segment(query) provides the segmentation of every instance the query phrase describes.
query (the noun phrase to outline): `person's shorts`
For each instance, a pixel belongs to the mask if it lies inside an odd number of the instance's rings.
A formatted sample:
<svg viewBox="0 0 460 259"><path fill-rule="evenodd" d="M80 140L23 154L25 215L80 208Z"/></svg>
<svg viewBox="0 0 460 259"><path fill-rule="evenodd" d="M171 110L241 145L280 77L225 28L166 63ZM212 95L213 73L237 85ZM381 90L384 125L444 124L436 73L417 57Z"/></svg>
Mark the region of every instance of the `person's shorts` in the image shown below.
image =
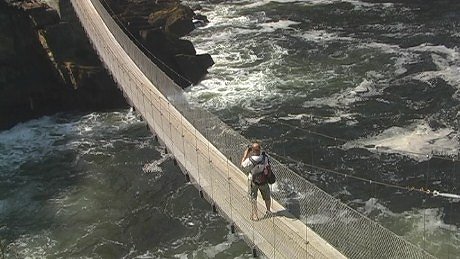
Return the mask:
<svg viewBox="0 0 460 259"><path fill-rule="evenodd" d="M270 198L270 189L268 184L258 185L254 183L251 183L250 192L250 196L253 200L257 199L257 191L260 190L263 200L269 200Z"/></svg>

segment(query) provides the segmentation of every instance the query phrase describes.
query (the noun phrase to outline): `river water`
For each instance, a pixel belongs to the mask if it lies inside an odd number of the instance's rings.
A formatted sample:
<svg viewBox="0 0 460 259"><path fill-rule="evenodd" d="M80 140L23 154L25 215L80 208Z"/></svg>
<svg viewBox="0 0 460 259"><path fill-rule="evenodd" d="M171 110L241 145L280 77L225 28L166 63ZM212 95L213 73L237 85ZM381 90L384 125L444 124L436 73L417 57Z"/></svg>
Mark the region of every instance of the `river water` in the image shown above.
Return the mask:
<svg viewBox="0 0 460 259"><path fill-rule="evenodd" d="M460 1L393 1L280 0L276 1L201 1L201 13L208 16L211 23L194 31L189 37L200 52L210 53L216 62L204 82L185 91L189 100L211 111L249 139L259 139L272 156L284 161L294 170L344 202L393 231L441 258L460 258L460 200L429 196L420 192L374 184L378 182L405 187L421 187L448 193L460 194L458 151L460 68ZM25 123L0 133L0 235L8 244L9 255L20 257L164 258L250 258L249 249L238 235L230 234L228 223L211 212L210 207L184 179L180 172L132 111L131 110L86 114L61 114ZM312 169L308 164L361 178L365 181Z"/></svg>

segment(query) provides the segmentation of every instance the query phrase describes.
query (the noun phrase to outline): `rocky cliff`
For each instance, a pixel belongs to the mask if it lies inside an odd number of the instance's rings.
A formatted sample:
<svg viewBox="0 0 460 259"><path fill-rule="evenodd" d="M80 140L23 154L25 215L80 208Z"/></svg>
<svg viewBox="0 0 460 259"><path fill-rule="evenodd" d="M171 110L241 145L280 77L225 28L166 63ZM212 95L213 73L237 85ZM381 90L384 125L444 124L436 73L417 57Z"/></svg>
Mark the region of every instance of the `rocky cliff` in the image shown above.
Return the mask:
<svg viewBox="0 0 460 259"><path fill-rule="evenodd" d="M127 105L121 93L97 57L76 17L69 0L51 0L58 6L59 12L39 0L0 0L0 129L6 129L19 122L45 115L63 111L92 111L122 107ZM162 68L184 87L197 82L206 74L206 69L214 63L209 55L197 55L191 43L179 38L193 30L192 18L197 17L191 9L175 1L145 1L115 0L106 2L117 16L121 24L126 27L133 36L145 46L145 50L159 63Z"/></svg>
<svg viewBox="0 0 460 259"><path fill-rule="evenodd" d="M109 10L113 12L118 21L140 45L146 48L146 54L150 55L153 60L161 59L161 62L156 62L157 65L179 84L183 87L198 83L203 77L207 73L207 69L214 64L213 60L209 54L203 54L197 55L195 50L191 42L180 38L195 30L195 24L202 24L207 23L206 17L195 13L190 7L180 4L180 1L174 0L103 0Z"/></svg>

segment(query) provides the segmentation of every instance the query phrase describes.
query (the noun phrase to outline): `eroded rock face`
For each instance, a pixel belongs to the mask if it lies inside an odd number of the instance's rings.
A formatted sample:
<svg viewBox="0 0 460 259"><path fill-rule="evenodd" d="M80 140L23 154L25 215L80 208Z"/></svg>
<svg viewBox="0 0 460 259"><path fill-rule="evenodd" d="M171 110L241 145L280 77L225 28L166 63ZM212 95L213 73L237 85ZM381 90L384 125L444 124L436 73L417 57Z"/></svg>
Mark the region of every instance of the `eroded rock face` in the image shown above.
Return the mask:
<svg viewBox="0 0 460 259"><path fill-rule="evenodd" d="M153 56L161 60L164 64L156 64L161 68L180 85L184 88L193 84L197 84L207 73L207 69L214 64L210 55L197 55L192 43L191 42L180 38L195 29L194 21L202 24L208 22L205 16L197 14L189 7L180 4L179 1L171 0L156 1L138 0L135 5L129 0L110 0L110 5L124 25L131 33L137 37Z"/></svg>
<svg viewBox="0 0 460 259"><path fill-rule="evenodd" d="M195 29L192 20L194 16L194 12L188 7L179 4L172 7L154 12L150 13L148 23L155 27L160 28L164 28L164 31L179 38L186 35Z"/></svg>
<svg viewBox="0 0 460 259"><path fill-rule="evenodd" d="M69 0L59 0L59 13L39 0L0 0L0 129L6 129L19 122L58 112L75 110L88 111L126 107L127 103L111 77L100 62L76 16ZM180 38L194 29L193 20L198 18L191 9L174 0L106 0L121 22L147 49L153 60L162 60L157 65L180 85L184 87L197 83L202 79L213 62L209 55L197 55L192 43ZM202 21L205 17L199 17Z"/></svg>
<svg viewBox="0 0 460 259"><path fill-rule="evenodd" d="M212 66L214 63L212 57L208 54L192 55L180 54L175 55L175 59L181 71L183 71L183 75L191 81L194 82L199 82L203 76L200 75L206 74L208 68Z"/></svg>
<svg viewBox="0 0 460 259"><path fill-rule="evenodd" d="M126 102L110 76L104 69L74 14L71 9L63 13L62 20L56 11L36 0L26 1L10 1L0 0L0 129L6 129L13 126L17 123L42 116L64 111L93 111L127 106ZM70 7L68 2L62 1L63 10Z"/></svg>

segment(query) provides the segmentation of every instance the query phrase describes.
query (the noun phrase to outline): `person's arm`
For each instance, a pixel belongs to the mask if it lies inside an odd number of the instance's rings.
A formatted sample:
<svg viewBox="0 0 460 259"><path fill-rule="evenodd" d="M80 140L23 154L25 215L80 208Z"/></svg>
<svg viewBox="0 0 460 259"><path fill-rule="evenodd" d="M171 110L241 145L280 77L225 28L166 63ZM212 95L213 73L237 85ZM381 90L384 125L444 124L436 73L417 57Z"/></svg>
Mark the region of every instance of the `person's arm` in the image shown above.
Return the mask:
<svg viewBox="0 0 460 259"><path fill-rule="evenodd" d="M242 167L246 167L244 161L245 163L245 160L249 157L251 149L251 147L247 147L245 151L244 152L243 156L241 160L241 165Z"/></svg>

